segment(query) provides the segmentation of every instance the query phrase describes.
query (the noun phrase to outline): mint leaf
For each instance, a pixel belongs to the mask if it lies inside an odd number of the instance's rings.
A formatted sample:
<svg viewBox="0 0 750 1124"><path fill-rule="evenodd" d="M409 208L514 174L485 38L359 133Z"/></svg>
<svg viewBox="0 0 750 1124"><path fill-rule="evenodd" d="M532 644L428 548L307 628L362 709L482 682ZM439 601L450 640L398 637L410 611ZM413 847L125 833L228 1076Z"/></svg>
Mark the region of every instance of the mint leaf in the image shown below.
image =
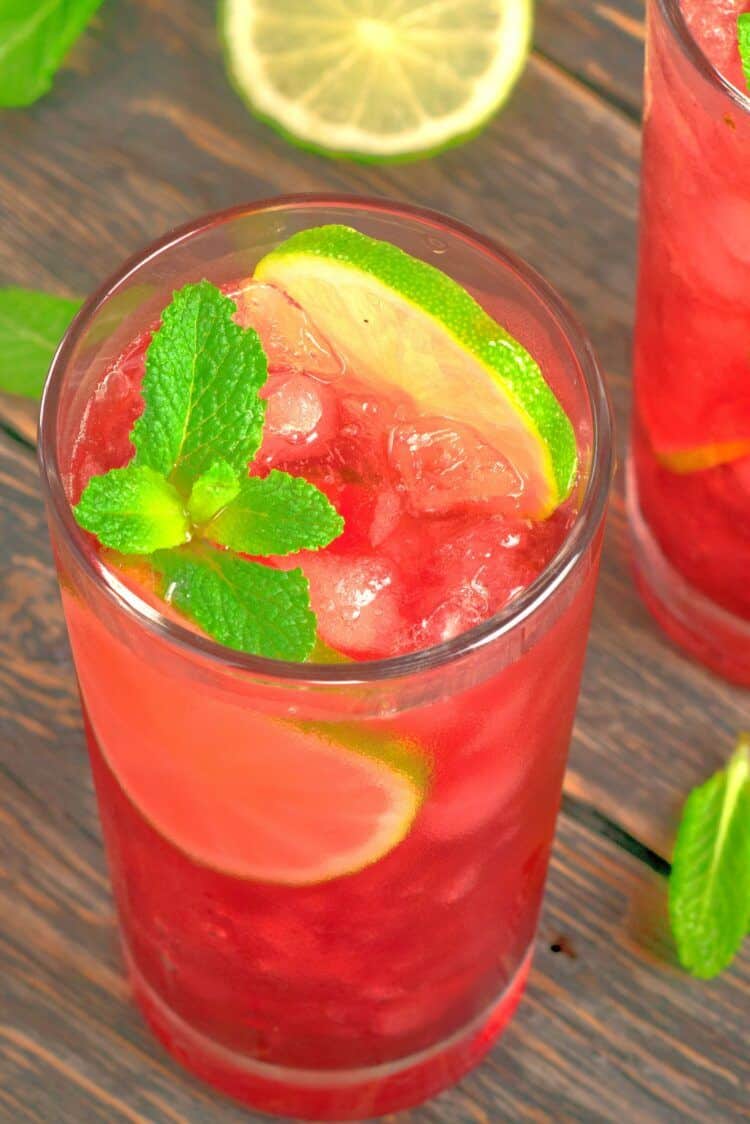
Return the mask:
<svg viewBox="0 0 750 1124"><path fill-rule="evenodd" d="M748 929L750 922L750 734L743 734L727 767L692 792L686 801L675 847L669 889L669 907L671 922L681 963L695 976L706 979L716 976L730 963Z"/></svg>
<svg viewBox="0 0 750 1124"><path fill-rule="evenodd" d="M16 107L30 105L50 89L53 77L67 52L101 4L103 0L0 0L0 107Z"/></svg>
<svg viewBox="0 0 750 1124"><path fill-rule="evenodd" d="M750 92L750 12L746 12L738 17L738 44L740 56L748 89Z"/></svg>
<svg viewBox="0 0 750 1124"><path fill-rule="evenodd" d="M262 556L290 554L305 549L317 549L327 545L343 531L344 522L326 496L308 481L273 469L266 478L249 477L243 481L237 497L219 513L206 530L206 537L242 553Z"/></svg>
<svg viewBox="0 0 750 1124"><path fill-rule="evenodd" d="M14 287L0 289L0 391L35 398L39 396L52 359L61 338L80 305L78 301ZM0 0L0 55L2 52L2 0Z"/></svg>
<svg viewBox="0 0 750 1124"><path fill-rule="evenodd" d="M216 462L197 480L192 489L188 503L188 511L194 524L203 524L208 522L238 495L241 486L238 474L226 461L221 460Z"/></svg>
<svg viewBox="0 0 750 1124"><path fill-rule="evenodd" d="M164 578L166 599L222 644L234 649L270 658L300 661L306 659L315 645L316 618L310 609L308 584L301 570L281 571L239 558L230 552L207 548L191 547L183 550L161 551L153 556L155 568Z"/></svg>
<svg viewBox="0 0 750 1124"><path fill-rule="evenodd" d="M135 463L152 468L186 490L220 458L242 475L261 444L265 405L257 393L267 379L267 362L257 334L234 323L235 304L205 279L176 292L148 349L142 391L145 402L144 412L133 427L132 440L136 448Z"/></svg>
<svg viewBox="0 0 750 1124"><path fill-rule="evenodd" d="M247 476L248 463L261 445L265 406L258 393L267 377L266 358L256 333L233 323L235 305L206 280L176 292L148 349L142 390L145 406L130 435L137 452L130 465L91 479L74 511L75 519L104 545L121 554L148 554L163 583L163 596L210 635L229 648L275 659L304 660L313 652L317 624L310 606L308 582L300 569L283 571L241 558L230 547L242 553L281 554L324 546L343 530L343 522L324 494L306 481L275 470L264 479Z"/></svg>
<svg viewBox="0 0 750 1124"><path fill-rule="evenodd" d="M189 537L189 523L179 494L171 484L149 467L131 465L90 479L74 511L77 522L86 530L96 535L103 545L122 553L149 554L154 551L185 543Z"/></svg>

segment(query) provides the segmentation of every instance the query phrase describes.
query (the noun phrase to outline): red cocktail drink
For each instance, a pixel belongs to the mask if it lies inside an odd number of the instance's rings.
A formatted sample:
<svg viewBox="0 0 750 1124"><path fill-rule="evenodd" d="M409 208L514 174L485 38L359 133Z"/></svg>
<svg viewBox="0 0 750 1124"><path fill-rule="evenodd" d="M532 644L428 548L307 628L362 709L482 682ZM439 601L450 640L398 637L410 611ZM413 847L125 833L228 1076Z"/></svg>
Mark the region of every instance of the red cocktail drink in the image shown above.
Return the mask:
<svg viewBox="0 0 750 1124"><path fill-rule="evenodd" d="M376 204L308 200L239 209L176 234L130 266L84 311L61 348L47 389L42 418L42 458L54 541L127 965L137 1000L158 1036L188 1067L229 1093L268 1111L316 1119L361 1118L418 1102L456 1079L486 1051L513 1014L527 976L559 801L593 598L611 459L608 407L589 347L552 292L524 266L463 228L432 216ZM346 519L345 533L323 551L270 561L275 566L301 565L308 578L320 642L316 662L284 663L222 648L157 599L142 568L115 563L77 528L69 510L92 475L128 463L149 334L174 287L205 276L236 297L238 319L257 328L269 360L265 439L251 473L288 469L318 484ZM360 375L300 307L266 283L246 282L260 257L295 230L340 222L399 245L455 277L534 354L572 423L578 454L578 480L568 497L542 519L519 513L512 498L524 489L512 464L446 400L442 415L419 409L409 386L377 386Z"/></svg>
<svg viewBox="0 0 750 1124"><path fill-rule="evenodd" d="M748 6L742 1L650 0L647 60L638 314L635 348L635 410L629 502L637 577L647 603L669 634L696 656L729 678L750 685L750 291L747 280L750 263L750 99L745 93L737 41L737 17Z"/></svg>

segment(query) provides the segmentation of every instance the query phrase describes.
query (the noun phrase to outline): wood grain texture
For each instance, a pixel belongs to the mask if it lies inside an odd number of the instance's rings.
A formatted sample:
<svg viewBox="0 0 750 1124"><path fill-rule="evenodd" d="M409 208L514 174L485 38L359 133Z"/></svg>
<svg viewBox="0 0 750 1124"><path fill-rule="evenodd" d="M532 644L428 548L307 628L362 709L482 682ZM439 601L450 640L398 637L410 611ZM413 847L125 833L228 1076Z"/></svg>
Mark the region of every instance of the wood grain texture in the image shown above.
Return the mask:
<svg viewBox="0 0 750 1124"><path fill-rule="evenodd" d="M508 107L476 142L429 162L392 168L372 168L333 162L294 149L250 116L227 86L209 8L198 0L111 0L51 95L30 111L0 114L0 281L46 287L62 293L84 293L103 279L125 256L168 228L204 211L279 191L336 190L384 194L437 207L504 241L534 264L562 291L590 330L609 379L618 419L620 457L624 454L630 391L629 352L634 284L639 135L635 125L549 60L534 57ZM688 789L721 760L737 726L747 719L747 699L681 659L654 628L633 591L627 566L621 482L617 483L586 681L568 780L569 791L591 802L657 851L668 853L677 810ZM581 41L580 53L617 52L610 35L617 29L598 4L584 0L569 5L545 0L538 15L542 29L553 12ZM4 400L0 418L31 441L36 411L31 403Z"/></svg>
<svg viewBox="0 0 750 1124"><path fill-rule="evenodd" d="M113 918L70 661L32 464L26 452L0 436L0 540L5 544L0 627L0 964L0 1120L164 1124L257 1119L214 1097L179 1070L153 1042L129 1003L115 941ZM750 1072L743 1032L750 995L750 949L731 973L710 987L689 980L674 966L665 924L664 879L564 813L561 823L530 989L517 1021L483 1067L456 1089L424 1108L398 1117L400 1124L467 1124L479 1121L588 1121L729 1122L740 1118Z"/></svg>
<svg viewBox="0 0 750 1124"><path fill-rule="evenodd" d="M536 11L535 44L538 51L602 95L628 117L639 119L642 107L642 89L643 51L645 35L645 0L538 0Z"/></svg>
<svg viewBox="0 0 750 1124"><path fill-rule="evenodd" d="M621 456L627 429L639 147L642 0L538 0L536 53L509 105L477 142L428 163L383 169L331 162L293 149L249 116L226 82L213 26L213 4L202 0L108 0L49 97L30 110L0 113L0 281L83 295L128 255L168 228L207 210L279 192L326 190L386 195L448 211L521 253L559 288L588 326L606 368L618 418ZM618 479L566 789L567 795L529 994L515 1023L487 1063L456 1090L399 1120L399 1124L513 1124L517 1121L733 1122L750 1118L750 1058L743 1038L750 995L749 950L731 972L710 987L690 981L674 967L665 925L663 879L614 843L617 825L661 855L669 855L679 807L688 789L723 761L737 727L750 719L748 697L681 658L657 632L633 590L628 570L622 488ZM73 678L30 447L0 434L0 1122L233 1124L258 1119L215 1097L182 1073L152 1041L129 1004L121 969ZM24 442L34 441L35 405L0 399L0 423Z"/></svg>

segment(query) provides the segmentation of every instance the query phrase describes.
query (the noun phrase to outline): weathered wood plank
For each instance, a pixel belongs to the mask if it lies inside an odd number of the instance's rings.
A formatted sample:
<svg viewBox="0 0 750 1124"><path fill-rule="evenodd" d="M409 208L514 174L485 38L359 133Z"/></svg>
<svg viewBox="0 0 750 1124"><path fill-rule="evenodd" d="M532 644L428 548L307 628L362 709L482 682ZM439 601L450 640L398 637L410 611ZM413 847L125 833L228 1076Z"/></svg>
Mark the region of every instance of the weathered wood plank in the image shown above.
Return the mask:
<svg viewBox="0 0 750 1124"><path fill-rule="evenodd" d="M335 163L291 148L249 115L227 86L208 10L196 0L173 5L126 0L105 6L74 71L63 74L53 95L29 111L0 114L0 279L70 292L86 292L138 245L198 212L281 190L341 190L389 194L441 208L510 244L546 274L570 300L591 331L608 374L618 417L621 456L627 428L639 136L636 127L551 63L534 59L507 109L476 142L424 164L382 169ZM632 590L626 559L620 490L615 499L590 658L567 786L658 850L667 851L675 812L686 791L721 759L735 727L748 719L745 698L678 657L653 627ZM33 437L33 406L6 399L0 414L17 432ZM601 19L601 7L581 2L570 11Z"/></svg>
<svg viewBox="0 0 750 1124"><path fill-rule="evenodd" d="M149 1124L249 1119L231 1106L220 1106L157 1049L128 1003L114 938L112 913L64 628L29 454L0 435L0 539L4 549L0 596L0 1072L0 1118L40 1121L145 1121ZM664 917L664 880L583 825L563 814L529 997L506 1039L480 1071L432 1105L399 1118L406 1124L469 1124L473 1121L589 1121L728 1122L741 1118L750 1066L742 1035L750 993L750 948L730 974L708 988L689 979L673 966Z"/></svg>
<svg viewBox="0 0 750 1124"><path fill-rule="evenodd" d="M535 45L540 52L610 100L629 116L639 116L642 105L642 75L643 65L645 0L538 0L536 10Z"/></svg>
<svg viewBox="0 0 750 1124"><path fill-rule="evenodd" d="M196 1L124 0L107 5L51 97L30 111L0 114L0 281L84 293L142 243L196 213L277 191L332 190L387 194L446 210L509 244L544 272L574 304L593 336L610 376L623 442L626 426L639 137L634 124L591 92L599 88L628 110L639 103L638 1L540 0L536 39L545 57L533 60L508 108L477 142L426 164L384 170L334 164L290 148L248 115L226 85L212 27L212 9ZM56 1122L145 1120L154 1123L252 1120L187 1079L152 1042L128 1004L117 957L93 797L84 760L78 711L31 454L2 438L0 447L0 1119ZM745 1118L749 1075L742 1035L748 997L748 958L714 986L695 984L660 959L670 953L663 926L663 887L655 875L580 824L564 816L529 997L502 1047L459 1089L401 1120L418 1124L500 1124L505 1121L732 1121ZM623 507L617 490L567 788L662 853L669 853L676 811L687 789L722 760L735 728L748 720L747 698L679 658L658 635L633 591L627 568ZM16 432L33 439L34 406L5 399L0 417ZM548 950L551 944L574 949L575 958Z"/></svg>
<svg viewBox="0 0 750 1124"><path fill-rule="evenodd" d="M685 977L673 965L664 927L664 881L616 847L562 816L529 994L508 1034L480 1070L432 1104L398 1117L400 1124L457 1124L535 1121L639 1121L678 1124L741 1120L750 1072L743 1036L750 991L750 957L746 952L730 974L709 988ZM17 742L3 742L0 781L2 860L0 883L0 1112L13 1120L150 1124L259 1120L212 1096L173 1064L149 1036L128 1001L114 937L113 922L100 845L88 830L94 807L80 733L59 755L54 769L40 770L32 754L19 754ZM55 707L46 718L55 724Z"/></svg>

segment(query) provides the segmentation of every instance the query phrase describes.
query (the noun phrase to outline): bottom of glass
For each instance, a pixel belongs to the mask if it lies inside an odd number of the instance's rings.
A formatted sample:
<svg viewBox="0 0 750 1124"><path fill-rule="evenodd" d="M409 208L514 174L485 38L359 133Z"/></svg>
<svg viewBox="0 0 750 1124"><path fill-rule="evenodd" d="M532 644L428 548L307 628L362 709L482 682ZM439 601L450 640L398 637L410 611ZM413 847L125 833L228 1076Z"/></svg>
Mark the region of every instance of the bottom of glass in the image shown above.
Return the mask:
<svg viewBox="0 0 750 1124"><path fill-rule="evenodd" d="M196 1031L171 1009L142 976L125 947L124 954L134 995L149 1026L168 1051L186 1068L222 1092L258 1110L275 1115L320 1121L359 1120L415 1106L455 1083L483 1057L504 1030L521 1000L531 964L531 948L501 997L471 1023L433 1047L393 1063L347 1071L301 1070L268 1064L230 1050Z"/></svg>
<svg viewBox="0 0 750 1124"><path fill-rule="evenodd" d="M668 560L647 524L640 506L633 460L630 456L627 467L626 501L631 547L637 587L647 607L668 636L690 655L727 680L750 687L750 622L731 613L704 595L683 577Z"/></svg>

